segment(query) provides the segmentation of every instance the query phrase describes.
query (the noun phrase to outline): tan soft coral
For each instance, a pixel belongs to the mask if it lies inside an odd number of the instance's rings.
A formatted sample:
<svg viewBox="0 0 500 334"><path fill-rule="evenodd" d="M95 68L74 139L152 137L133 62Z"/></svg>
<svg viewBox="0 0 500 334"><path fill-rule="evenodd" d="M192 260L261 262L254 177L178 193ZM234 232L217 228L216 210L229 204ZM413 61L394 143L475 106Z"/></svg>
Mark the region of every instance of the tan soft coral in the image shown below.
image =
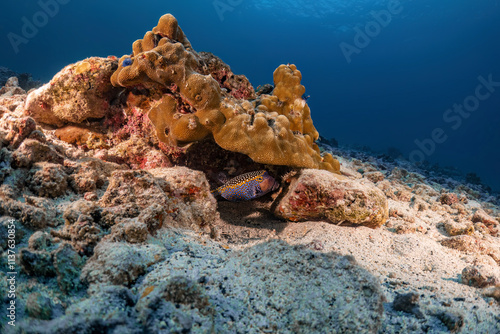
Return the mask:
<svg viewBox="0 0 500 334"><path fill-rule="evenodd" d="M173 16L168 14L161 17L157 26L142 39L133 43L133 56L123 56L119 62L119 67L111 79L112 85L125 87L144 86L160 97L151 104L148 115L155 127L159 140L172 145L182 146L205 138L211 135L219 146L226 150L246 154L256 162L273 165L285 165L295 167L320 168L339 173L339 163L330 154L320 155L320 150L314 142L319 136L313 125L308 105L302 97L306 89L300 84L301 75L294 65L281 65L274 73L275 89L271 95L262 95L255 99L253 89L247 79L241 76L234 76L227 65L221 66L221 75L217 75L214 66L207 66L207 61L212 60L212 64L216 63L215 56L206 54L201 56L195 52ZM229 84L222 82L228 78L239 81ZM250 99L239 99L245 95ZM236 90L241 87L242 93Z"/></svg>

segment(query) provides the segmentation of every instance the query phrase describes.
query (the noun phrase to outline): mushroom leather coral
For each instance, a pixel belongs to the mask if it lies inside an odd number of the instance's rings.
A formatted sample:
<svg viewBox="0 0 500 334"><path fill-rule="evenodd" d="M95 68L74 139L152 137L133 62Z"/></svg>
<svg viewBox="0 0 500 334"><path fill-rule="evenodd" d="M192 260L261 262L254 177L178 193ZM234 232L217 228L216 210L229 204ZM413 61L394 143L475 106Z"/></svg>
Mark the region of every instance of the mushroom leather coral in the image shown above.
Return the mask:
<svg viewBox="0 0 500 334"><path fill-rule="evenodd" d="M319 148L314 142L319 136L313 124L308 106L302 96L306 89L300 84L301 74L294 65L281 65L274 72L275 87L271 95L263 94L256 98L250 83L241 85L241 81L249 82L243 76L238 76L239 84L234 86L245 87L245 93L228 91L223 81L227 76L214 74L215 69L208 69L205 58L195 52L173 16L168 14L161 17L157 26L145 34L144 38L133 43L133 56L124 56L120 59L118 68L111 78L113 86L131 87L138 86L146 87L160 97L152 102L148 115L155 128L159 140L172 145L182 146L212 136L217 144L224 149L245 154L255 161L264 164L323 169L338 173L340 169L339 162L328 153L321 157ZM248 95L249 99L235 98ZM248 87L253 91L249 94ZM226 64L224 71L228 69Z"/></svg>

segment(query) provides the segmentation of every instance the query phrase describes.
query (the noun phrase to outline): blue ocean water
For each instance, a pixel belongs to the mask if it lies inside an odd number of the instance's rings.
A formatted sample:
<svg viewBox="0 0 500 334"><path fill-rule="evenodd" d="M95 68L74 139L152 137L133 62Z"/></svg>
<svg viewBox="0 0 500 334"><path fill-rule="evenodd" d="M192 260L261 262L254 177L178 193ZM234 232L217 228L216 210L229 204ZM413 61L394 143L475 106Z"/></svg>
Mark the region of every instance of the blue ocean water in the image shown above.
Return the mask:
<svg viewBox="0 0 500 334"><path fill-rule="evenodd" d="M32 73L36 79L47 81L65 65L90 56L124 55L131 52L131 43L155 26L161 14L173 13L196 50L213 52L229 64L235 73L246 75L254 86L272 82L272 72L281 63L294 63L302 73L315 125L322 136L337 139L340 144L367 146L382 153L391 147L396 148L408 159L418 162L423 160L475 173L496 191L500 191L500 43L500 0L403 0L398 1L344 0L232 0L138 1L15 0L0 4L0 65L16 71Z"/></svg>

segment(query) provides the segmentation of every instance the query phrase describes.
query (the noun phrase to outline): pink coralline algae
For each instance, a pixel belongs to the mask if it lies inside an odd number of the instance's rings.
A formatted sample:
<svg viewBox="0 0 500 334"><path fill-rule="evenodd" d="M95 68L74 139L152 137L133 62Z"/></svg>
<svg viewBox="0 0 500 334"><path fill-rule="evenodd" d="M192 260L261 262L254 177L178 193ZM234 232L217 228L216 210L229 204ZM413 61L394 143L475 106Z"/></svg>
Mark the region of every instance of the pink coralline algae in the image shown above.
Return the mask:
<svg viewBox="0 0 500 334"><path fill-rule="evenodd" d="M383 225L388 218L388 204L387 199L381 191L368 183L350 179L324 171L310 170L303 170L299 175L292 178L291 183L287 192L277 205L275 214L288 220L294 221L317 220L325 220L337 224L343 223L366 226L374 228Z"/></svg>

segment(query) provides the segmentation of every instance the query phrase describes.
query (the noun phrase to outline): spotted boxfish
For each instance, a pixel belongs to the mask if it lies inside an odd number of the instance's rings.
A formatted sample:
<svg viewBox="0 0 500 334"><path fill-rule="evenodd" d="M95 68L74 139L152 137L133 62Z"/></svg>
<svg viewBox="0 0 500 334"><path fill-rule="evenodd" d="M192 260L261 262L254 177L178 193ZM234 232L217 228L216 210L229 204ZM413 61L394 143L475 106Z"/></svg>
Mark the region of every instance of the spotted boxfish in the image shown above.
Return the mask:
<svg viewBox="0 0 500 334"><path fill-rule="evenodd" d="M260 170L243 174L229 180L219 187L211 192L220 195L227 200L232 201L238 201L249 200L260 197L272 191L276 190L279 186L278 182L264 170Z"/></svg>

